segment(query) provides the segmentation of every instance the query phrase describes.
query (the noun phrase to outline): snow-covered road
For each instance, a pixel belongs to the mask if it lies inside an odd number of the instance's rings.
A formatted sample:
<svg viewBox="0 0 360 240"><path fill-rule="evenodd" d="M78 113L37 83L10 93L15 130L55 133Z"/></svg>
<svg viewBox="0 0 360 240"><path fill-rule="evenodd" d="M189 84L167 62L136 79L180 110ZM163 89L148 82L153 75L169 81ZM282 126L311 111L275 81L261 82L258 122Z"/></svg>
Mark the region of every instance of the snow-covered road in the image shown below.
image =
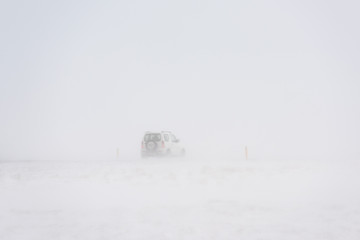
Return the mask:
<svg viewBox="0 0 360 240"><path fill-rule="evenodd" d="M83 162L56 162L44 161L22 162L0 162L0 239L13 240L84 239L88 240L119 239L237 239L272 239L277 240L302 239L313 240L331 239L356 240L360 239L360 188L359 165L354 163L338 164L321 161L317 162L271 161L202 160L173 158L174 159L137 159L113 161Z"/></svg>

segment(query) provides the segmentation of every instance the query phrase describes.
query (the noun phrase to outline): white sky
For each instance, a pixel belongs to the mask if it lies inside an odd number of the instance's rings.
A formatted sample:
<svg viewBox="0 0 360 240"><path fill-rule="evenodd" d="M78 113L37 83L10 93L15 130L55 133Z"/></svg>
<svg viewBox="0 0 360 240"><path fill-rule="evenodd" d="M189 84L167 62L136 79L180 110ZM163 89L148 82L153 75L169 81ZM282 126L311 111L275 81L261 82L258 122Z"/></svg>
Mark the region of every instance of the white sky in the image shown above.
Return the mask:
<svg viewBox="0 0 360 240"><path fill-rule="evenodd" d="M310 158L331 159L360 158L360 126L360 60L359 1L106 1L0 1L0 160L114 159L117 146L123 156L138 156L142 133L147 130L171 130L186 144L188 153L202 154L205 148L211 153L238 156L246 144L253 158L273 158L296 159Z"/></svg>

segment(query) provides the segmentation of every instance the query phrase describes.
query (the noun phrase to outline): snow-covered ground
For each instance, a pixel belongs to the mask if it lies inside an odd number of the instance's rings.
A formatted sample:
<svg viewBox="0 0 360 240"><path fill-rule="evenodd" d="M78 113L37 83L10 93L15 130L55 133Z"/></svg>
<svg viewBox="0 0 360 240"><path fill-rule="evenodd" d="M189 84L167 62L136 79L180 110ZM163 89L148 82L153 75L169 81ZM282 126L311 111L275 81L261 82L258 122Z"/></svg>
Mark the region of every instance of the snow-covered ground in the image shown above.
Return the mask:
<svg viewBox="0 0 360 240"><path fill-rule="evenodd" d="M316 240L329 239L360 240L360 189L359 164L351 162L341 163L318 161L265 161L255 160L243 161L231 160L165 159L131 159L114 161L82 162L56 162L44 161L22 162L0 162L0 239L6 240L91 239L152 239L156 240L169 239L263 239L282 240L297 239Z"/></svg>

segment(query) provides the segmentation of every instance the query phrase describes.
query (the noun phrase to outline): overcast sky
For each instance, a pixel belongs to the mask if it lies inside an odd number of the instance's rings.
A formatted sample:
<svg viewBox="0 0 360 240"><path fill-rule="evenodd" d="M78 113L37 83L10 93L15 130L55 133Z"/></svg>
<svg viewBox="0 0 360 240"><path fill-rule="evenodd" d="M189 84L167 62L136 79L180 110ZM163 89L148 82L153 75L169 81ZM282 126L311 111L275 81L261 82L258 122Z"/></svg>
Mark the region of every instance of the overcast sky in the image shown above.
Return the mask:
<svg viewBox="0 0 360 240"><path fill-rule="evenodd" d="M148 130L172 130L186 146L188 153L202 154L206 148L212 154L240 154L246 144L253 158L303 159L307 158L334 159L360 158L360 60L359 1L65 1L0 1L0 160L32 160L113 159L119 147L122 157L139 156L142 134Z"/></svg>

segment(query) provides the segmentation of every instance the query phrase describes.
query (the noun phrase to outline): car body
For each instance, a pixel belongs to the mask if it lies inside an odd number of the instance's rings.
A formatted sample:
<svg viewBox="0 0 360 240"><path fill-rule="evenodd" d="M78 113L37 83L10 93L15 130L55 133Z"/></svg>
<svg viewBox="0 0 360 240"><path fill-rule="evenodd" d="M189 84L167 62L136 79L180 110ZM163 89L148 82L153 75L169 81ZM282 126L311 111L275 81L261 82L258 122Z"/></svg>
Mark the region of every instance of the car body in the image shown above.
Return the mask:
<svg viewBox="0 0 360 240"><path fill-rule="evenodd" d="M185 148L180 144L180 140L176 138L174 134L169 131L153 132L145 132L141 145L141 157L145 158L151 156L185 156Z"/></svg>

